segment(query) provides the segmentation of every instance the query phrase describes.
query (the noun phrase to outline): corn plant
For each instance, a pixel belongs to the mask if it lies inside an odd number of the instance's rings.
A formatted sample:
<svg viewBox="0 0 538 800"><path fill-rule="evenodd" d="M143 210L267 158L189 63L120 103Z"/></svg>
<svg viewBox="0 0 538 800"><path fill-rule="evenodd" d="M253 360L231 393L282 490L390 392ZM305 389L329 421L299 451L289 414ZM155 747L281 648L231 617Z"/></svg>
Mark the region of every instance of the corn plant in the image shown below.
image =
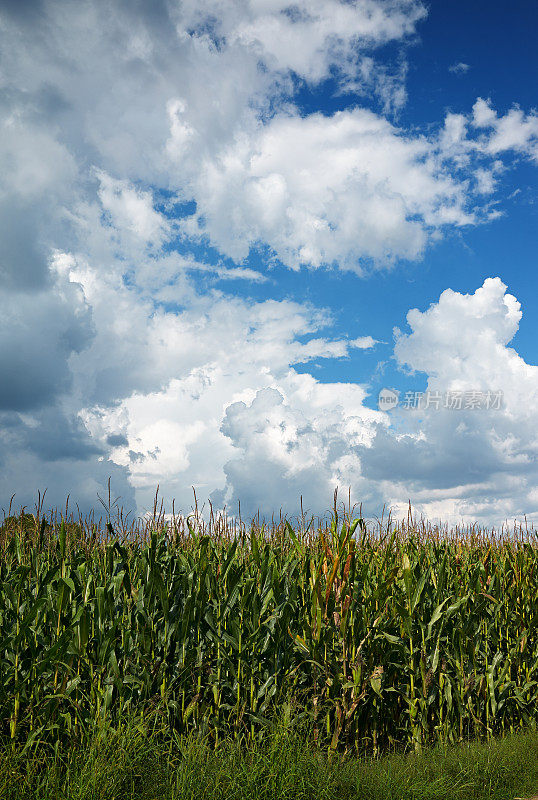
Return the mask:
<svg viewBox="0 0 538 800"><path fill-rule="evenodd" d="M79 738L100 719L114 725L124 713L160 715L177 733L196 731L217 742L224 733L257 738L288 700L311 716L315 741L331 750L375 751L394 745L417 749L430 742L456 742L468 737L486 738L521 727L535 727L538 692L538 554L533 530L512 538L470 528L464 536L408 521L377 531L360 518L338 515L336 508L330 524L293 527L285 518L271 525L217 522L206 528L198 516L166 522L157 513L141 532L108 524L9 517L0 530L0 732L5 738L31 746Z"/></svg>

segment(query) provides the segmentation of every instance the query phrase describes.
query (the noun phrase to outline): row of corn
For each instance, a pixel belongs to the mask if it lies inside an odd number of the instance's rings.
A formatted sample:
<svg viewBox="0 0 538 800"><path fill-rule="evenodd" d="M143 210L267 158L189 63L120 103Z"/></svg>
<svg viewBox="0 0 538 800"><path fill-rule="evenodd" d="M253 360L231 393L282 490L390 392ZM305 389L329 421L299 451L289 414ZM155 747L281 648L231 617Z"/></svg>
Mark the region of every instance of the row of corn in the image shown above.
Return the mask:
<svg viewBox="0 0 538 800"><path fill-rule="evenodd" d="M314 740L327 748L377 752L391 746L419 747L434 741L454 742L536 725L538 708L538 551L534 542L454 541L431 537L400 536L397 528L383 539L370 536L362 519L342 522L335 516L330 527L306 538L287 524L278 544L254 525L245 537L205 537L192 528L188 538L174 538L163 524L143 541L115 538L112 528L105 540L69 542L68 525L41 526L31 541L16 526L5 533L0 560L0 736L29 745L81 736L99 717L118 718L122 713L159 715L178 733L193 730L218 741L225 733L256 737L288 701L309 719Z"/></svg>

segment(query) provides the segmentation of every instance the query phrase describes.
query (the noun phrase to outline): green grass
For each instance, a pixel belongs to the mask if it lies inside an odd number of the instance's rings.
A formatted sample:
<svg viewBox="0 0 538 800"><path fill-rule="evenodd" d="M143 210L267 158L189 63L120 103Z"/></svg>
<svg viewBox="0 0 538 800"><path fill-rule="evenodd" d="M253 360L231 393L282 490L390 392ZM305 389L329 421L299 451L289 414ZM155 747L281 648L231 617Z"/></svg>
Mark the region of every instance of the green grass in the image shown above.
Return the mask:
<svg viewBox="0 0 538 800"><path fill-rule="evenodd" d="M171 738L169 734L152 732L131 720L112 728L104 724L76 745L30 754L7 744L0 752L0 800L161 800L328 800L480 800L510 800L532 796L538 789L538 733L530 731L487 742L426 749L419 754L405 755L392 754L378 759L336 756L329 758L306 742L303 732L289 725L281 725L267 733L261 741L245 743L236 738L223 740L217 749L199 737L188 736Z"/></svg>

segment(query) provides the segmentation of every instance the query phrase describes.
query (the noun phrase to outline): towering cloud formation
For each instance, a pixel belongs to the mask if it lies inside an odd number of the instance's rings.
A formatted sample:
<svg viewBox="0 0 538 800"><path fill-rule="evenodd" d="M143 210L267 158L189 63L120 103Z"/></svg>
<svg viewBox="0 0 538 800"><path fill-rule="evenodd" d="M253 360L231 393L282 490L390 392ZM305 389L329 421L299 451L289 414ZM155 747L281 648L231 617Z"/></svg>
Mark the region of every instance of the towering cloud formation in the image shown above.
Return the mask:
<svg viewBox="0 0 538 800"><path fill-rule="evenodd" d="M427 311L411 310L407 318L412 333L396 332L395 355L401 365L428 374L427 389L433 397L462 394L464 399L461 409L430 405L430 409L402 411L404 433L396 435L380 428L371 448L364 452L364 473L373 480L382 480L394 500L402 502L406 491L428 515L473 519L532 516L536 510L538 475L538 367L526 363L509 344L517 332L521 316L520 305L499 278L490 278L473 294L467 296L447 289ZM492 393L491 408L466 408L465 398ZM498 406L493 397L502 392L502 401Z"/></svg>
<svg viewBox="0 0 538 800"><path fill-rule="evenodd" d="M143 511L158 481L167 495L188 506L193 482L214 502L293 507L302 493L313 509L337 481L375 504L389 497L396 502L413 490L426 507L437 490L445 493L456 511L488 515L488 497L507 498L514 477L513 513L536 501L521 475L536 455L524 429L530 411L517 407L513 386L518 382L534 398L536 373L507 346L517 327L519 309L498 281L488 282L471 298L445 293L434 310L408 317L414 332L396 340L398 362L428 372L431 385L486 383L495 379L511 405L494 419L482 417L475 433L488 456L474 474L465 437L451 431L455 418L440 414L421 423L406 417L410 429L396 440L388 417L365 406L367 388L355 383L322 383L297 365L342 358L377 345L366 329L358 339L330 335L332 311L315 308L302 298L270 298L273 263L299 270L329 266L359 274L422 258L446 233L491 219L498 177L513 157L536 159L536 116L515 108L502 115L484 98L425 132L400 126L394 114L405 102L406 49L427 13L419 0L315 0L309 3L148 0L134 4L98 0L3 3L0 12L0 371L0 488L4 504L14 490L20 502L29 502L46 485L51 503L62 503L68 491L86 508L94 504L97 490L111 473L126 504ZM301 91L317 92L327 83L349 101L343 110L306 113L299 100ZM267 288L257 301L243 285ZM436 447L448 450L448 461L436 460ZM386 44L399 54L391 63L386 56ZM452 323L459 330L455 338L443 334ZM459 469L463 488L453 489Z"/></svg>

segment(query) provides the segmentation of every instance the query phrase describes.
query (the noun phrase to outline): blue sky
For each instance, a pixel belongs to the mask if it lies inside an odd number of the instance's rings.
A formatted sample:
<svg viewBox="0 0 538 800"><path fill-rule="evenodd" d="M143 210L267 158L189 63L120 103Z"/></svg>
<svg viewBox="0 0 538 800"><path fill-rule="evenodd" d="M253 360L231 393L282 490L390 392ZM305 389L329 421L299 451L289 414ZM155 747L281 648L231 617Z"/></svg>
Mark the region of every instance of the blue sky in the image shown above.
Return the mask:
<svg viewBox="0 0 538 800"><path fill-rule="evenodd" d="M391 364L393 325L405 327L405 317L410 307L427 308L447 286L464 293L473 292L489 275L499 275L524 306L524 315L514 342L519 353L532 364L538 361L538 341L534 319L538 314L538 292L533 268L537 241L537 204L538 173L534 165L522 161L503 176L498 202L505 216L488 224L453 233L431 248L422 260L401 263L387 271L373 272L367 280L358 281L354 275L339 274L335 267L305 275L277 265L271 270L269 283L248 287L248 294L256 299L279 298L307 299L315 305L337 310L332 330L338 335L353 337L368 334L385 343L372 352L357 352L351 361L319 361L314 375L321 381L357 380L369 382L373 391L369 402L374 408L381 385L393 385L402 390L425 388L425 375L409 379ZM533 52L538 21L538 6L521 0L515 4L482 2L429 3L427 13L406 53L408 72L406 81L408 100L393 117L398 125L425 130L438 127L446 112L470 109L478 96L491 98L496 108L506 111L515 104L528 109L537 106L538 62ZM293 99L302 115L318 112L328 115L358 105L379 109L380 101L343 92L335 79L329 79L313 86L298 82ZM267 253L254 252L245 262L262 272L267 266ZM387 45L387 58L401 59L400 46ZM219 260L218 252L194 250L205 258ZM239 280L233 292L241 293L245 288ZM375 368L384 357L386 362L382 373ZM457 64L467 64L467 71L453 69ZM312 366L296 365L303 372Z"/></svg>
<svg viewBox="0 0 538 800"><path fill-rule="evenodd" d="M93 508L109 477L128 509L144 514L158 483L166 501L188 510L193 486L215 506L296 513L300 494L314 513L326 509L337 485L375 514L385 504L402 514L408 501L431 519L498 524L509 518L538 518L538 360L536 275L538 148L536 29L538 9L529 2L420 2L416 0L313 0L309 3L163 0L137 4L30 0L3 3L0 160L5 178L0 201L0 366L6 378L0 392L1 503L33 504L38 489L47 488L49 504L61 504L67 494L85 510ZM500 409L378 408L378 393L383 388L443 395L503 392Z"/></svg>

